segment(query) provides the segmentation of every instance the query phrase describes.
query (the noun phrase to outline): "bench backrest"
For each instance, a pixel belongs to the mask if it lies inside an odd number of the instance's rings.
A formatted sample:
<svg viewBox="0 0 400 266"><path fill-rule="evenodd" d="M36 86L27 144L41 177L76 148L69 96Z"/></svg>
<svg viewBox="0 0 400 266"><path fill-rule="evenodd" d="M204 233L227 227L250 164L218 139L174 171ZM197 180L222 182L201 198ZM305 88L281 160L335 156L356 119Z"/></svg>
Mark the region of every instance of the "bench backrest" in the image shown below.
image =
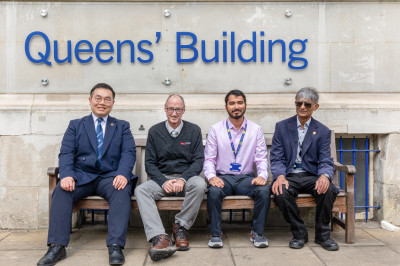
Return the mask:
<svg viewBox="0 0 400 266"><path fill-rule="evenodd" d="M134 170L134 172L139 178L137 184L138 185L148 180L148 177L145 171L144 162L145 149L146 143L146 139L142 138L138 138L140 139L135 139L136 147L136 162ZM335 138L335 134L333 130L331 132L331 155L334 161L337 161L336 150ZM269 155L272 142L272 138L265 138L266 143L268 152L268 158L269 160ZM337 186L339 186L339 181L338 174L336 171L333 178L333 183ZM269 181L272 181L272 174L270 173Z"/></svg>

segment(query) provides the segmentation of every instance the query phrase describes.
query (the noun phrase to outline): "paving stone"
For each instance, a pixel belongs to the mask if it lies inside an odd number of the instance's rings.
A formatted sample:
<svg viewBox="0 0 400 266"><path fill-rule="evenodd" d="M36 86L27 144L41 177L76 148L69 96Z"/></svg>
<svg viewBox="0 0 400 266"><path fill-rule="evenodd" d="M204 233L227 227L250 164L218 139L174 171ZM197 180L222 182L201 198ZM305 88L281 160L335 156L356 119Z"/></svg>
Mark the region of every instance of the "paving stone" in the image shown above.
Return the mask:
<svg viewBox="0 0 400 266"><path fill-rule="evenodd" d="M23 250L47 250L46 244L47 240L47 231L41 230L36 231L26 232L13 232L1 241L0 242L0 250L4 251L9 250L9 251L16 250L14 251ZM1 262L0 265L4 265Z"/></svg>
<svg viewBox="0 0 400 266"><path fill-rule="evenodd" d="M324 265L322 261L312 252L310 248L306 247L300 250L292 249L284 247L279 247L257 248L254 247L250 248L231 248L232 252L236 265L250 265L254 266L259 265L313 265Z"/></svg>
<svg viewBox="0 0 400 266"><path fill-rule="evenodd" d="M1 232L0 230L0 241L1 241L11 234L13 233L8 231Z"/></svg>
<svg viewBox="0 0 400 266"><path fill-rule="evenodd" d="M189 266L206 265L223 265L225 266L234 265L229 249L230 248L225 247L218 249L212 249L208 247L203 248L193 248L188 251L178 251L171 257L167 259L161 261L162 265L174 265L172 266L181 265ZM151 261L150 257L147 255L146 265L156 265L160 263Z"/></svg>
<svg viewBox="0 0 400 266"><path fill-rule="evenodd" d="M108 250L105 246L102 250L92 249L76 249L72 248L67 250L67 258L60 262L56 265L91 265L95 266L104 265L109 265L108 263L109 259L108 254ZM145 250L141 249L124 249L124 253L125 257L126 265L143 265L146 255Z"/></svg>
<svg viewBox="0 0 400 266"><path fill-rule="evenodd" d="M89 229L90 226L86 226L89 228L84 228L76 231L71 234L71 238L69 246L75 249L101 249L106 248L107 226L100 225L96 225L97 230ZM147 243L144 232L143 230L136 230L128 229L126 245L125 248L128 249L143 249L147 248Z"/></svg>
<svg viewBox="0 0 400 266"><path fill-rule="evenodd" d="M340 265L350 265L354 266L359 265L399 265L400 258L400 254L388 247L382 246L345 246L347 247L342 247L337 251L327 251L319 247L313 247L311 248L316 255L323 260L326 265L338 265L340 260Z"/></svg>
<svg viewBox="0 0 400 266"><path fill-rule="evenodd" d="M391 247L398 252L400 255L400 246L394 246L396 247Z"/></svg>
<svg viewBox="0 0 400 266"><path fill-rule="evenodd" d="M0 265L36 265L40 258L45 254L45 250L17 250L13 249L15 250L1 250L0 253Z"/></svg>
<svg viewBox="0 0 400 266"><path fill-rule="evenodd" d="M392 232L381 229L365 229L366 232L370 234L374 237L376 238L387 245L396 246L400 246L400 231L396 231Z"/></svg>
<svg viewBox="0 0 400 266"><path fill-rule="evenodd" d="M207 246L209 239L209 233L208 229L190 229L188 232L187 239L189 242L191 248L204 248L209 246Z"/></svg>

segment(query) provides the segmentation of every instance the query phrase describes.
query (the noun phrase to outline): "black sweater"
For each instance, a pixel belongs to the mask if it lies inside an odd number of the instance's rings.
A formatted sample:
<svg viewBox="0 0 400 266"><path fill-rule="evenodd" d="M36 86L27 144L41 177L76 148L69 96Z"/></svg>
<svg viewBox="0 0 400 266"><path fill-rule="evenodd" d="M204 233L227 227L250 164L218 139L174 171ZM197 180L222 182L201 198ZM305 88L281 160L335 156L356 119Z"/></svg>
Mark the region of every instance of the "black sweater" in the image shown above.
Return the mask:
<svg viewBox="0 0 400 266"><path fill-rule="evenodd" d="M168 180L163 174L181 174L183 179L187 180L193 176L199 175L202 170L204 159L204 154L201 130L197 125L184 121L182 129L177 138L173 138L169 133L167 129L164 121L151 127L149 131L146 145L145 162L145 168L149 177L161 186Z"/></svg>

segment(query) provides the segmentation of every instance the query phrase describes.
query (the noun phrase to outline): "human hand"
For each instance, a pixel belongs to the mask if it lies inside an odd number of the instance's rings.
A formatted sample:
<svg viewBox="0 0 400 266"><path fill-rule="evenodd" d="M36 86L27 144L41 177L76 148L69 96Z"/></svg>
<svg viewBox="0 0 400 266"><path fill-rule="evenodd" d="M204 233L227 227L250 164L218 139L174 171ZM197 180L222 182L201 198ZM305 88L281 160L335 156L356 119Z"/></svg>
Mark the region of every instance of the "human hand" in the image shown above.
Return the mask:
<svg viewBox="0 0 400 266"><path fill-rule="evenodd" d="M263 177L259 176L257 177L256 177L252 180L251 184L259 186L262 186L266 185L267 182Z"/></svg>
<svg viewBox="0 0 400 266"><path fill-rule="evenodd" d="M174 191L176 193L183 191L184 185L185 185L185 181L181 179L177 179L179 180L175 180L177 181L173 183Z"/></svg>
<svg viewBox="0 0 400 266"><path fill-rule="evenodd" d="M75 190L75 182L74 178L69 176L70 177L66 177L60 180L60 185L63 190L73 192L71 191Z"/></svg>
<svg viewBox="0 0 400 266"><path fill-rule="evenodd" d="M278 195L282 194L283 192L282 186L285 185L287 190L289 187L289 183L286 178L282 175L279 175L277 179L275 181L272 186L272 190L273 194Z"/></svg>
<svg viewBox="0 0 400 266"><path fill-rule="evenodd" d="M222 179L216 176L209 179L209 184L213 186L220 187L218 188L222 188L224 187L224 183Z"/></svg>
<svg viewBox="0 0 400 266"><path fill-rule="evenodd" d="M330 180L325 175L321 175L316 182L315 189L316 190L318 194L325 194L328 189L330 185Z"/></svg>
<svg viewBox="0 0 400 266"><path fill-rule="evenodd" d="M178 180L172 179L167 181L166 181L163 186L164 191L169 194L170 193L174 192L174 186L175 184L174 183Z"/></svg>
<svg viewBox="0 0 400 266"><path fill-rule="evenodd" d="M125 177L121 175L117 175L114 179L113 181L113 185L115 189L120 190L125 188L128 183L127 177L126 179Z"/></svg>

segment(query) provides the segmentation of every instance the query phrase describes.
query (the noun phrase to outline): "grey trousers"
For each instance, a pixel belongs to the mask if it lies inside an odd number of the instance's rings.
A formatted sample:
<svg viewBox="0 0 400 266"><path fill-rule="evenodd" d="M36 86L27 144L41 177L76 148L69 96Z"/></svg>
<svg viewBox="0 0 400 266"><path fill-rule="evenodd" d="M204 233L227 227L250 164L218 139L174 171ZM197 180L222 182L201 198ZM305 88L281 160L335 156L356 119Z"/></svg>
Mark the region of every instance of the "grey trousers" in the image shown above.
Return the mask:
<svg viewBox="0 0 400 266"><path fill-rule="evenodd" d="M180 212L175 217L175 223L178 223L186 229L190 229L196 218L207 187L203 178L199 176L193 176L187 181L182 192L178 193L171 193L167 194L157 183L152 180L150 180L138 186L135 190L135 195L138 205L141 217L144 225L147 241L149 241L155 236L162 234L166 234L155 202L162 197L171 196L184 196L185 198ZM169 179L178 179L179 175L170 176L164 175Z"/></svg>

